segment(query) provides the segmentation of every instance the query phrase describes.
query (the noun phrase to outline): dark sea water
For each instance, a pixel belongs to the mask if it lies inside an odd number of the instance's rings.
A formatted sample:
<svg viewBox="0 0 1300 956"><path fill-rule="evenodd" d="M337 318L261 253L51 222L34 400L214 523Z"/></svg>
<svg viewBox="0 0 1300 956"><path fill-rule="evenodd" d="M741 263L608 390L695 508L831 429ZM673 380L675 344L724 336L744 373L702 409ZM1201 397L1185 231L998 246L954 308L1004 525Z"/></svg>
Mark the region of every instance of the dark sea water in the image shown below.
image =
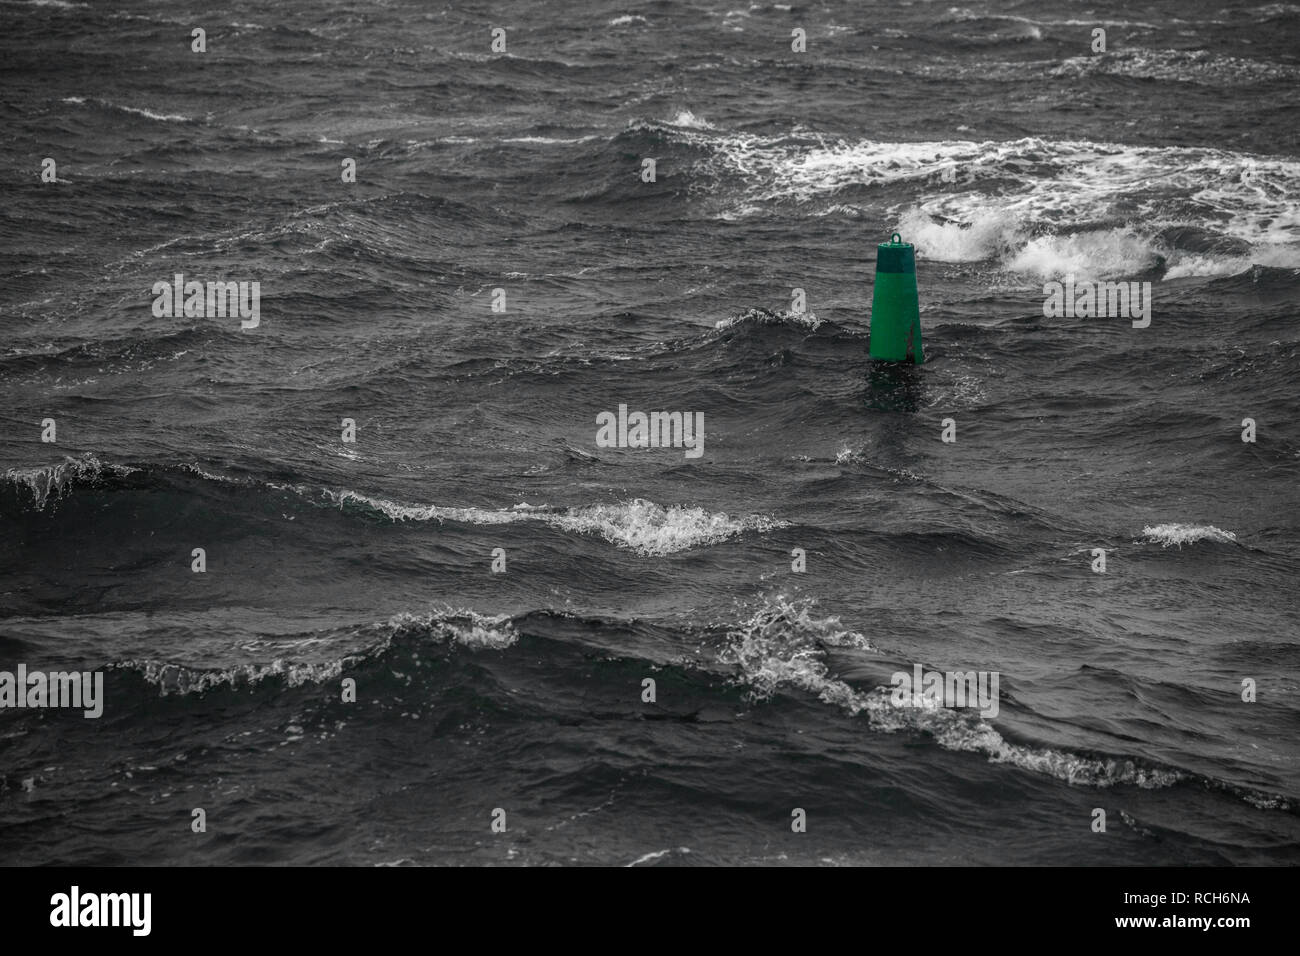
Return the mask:
<svg viewBox="0 0 1300 956"><path fill-rule="evenodd" d="M107 702L98 721L67 710L0 710L0 862L8 864L1293 864L1300 862L1300 125L1300 5L1205 2L765 3L73 2L0 0L0 668L102 670ZM866 345L876 246L896 230L915 245L927 363L916 369L871 366ZM1151 327L1116 318L1044 318L1044 282L1067 275L1152 283ZM596 415L619 407L704 413L705 452L597 447ZM889 675L914 667L999 673L1000 712L892 706ZM260 323L153 315L153 284L185 278L261 282ZM56 159L58 183L40 182L42 158ZM207 53L190 52L192 28L206 29ZM506 53L490 51L492 27L506 29Z"/></svg>

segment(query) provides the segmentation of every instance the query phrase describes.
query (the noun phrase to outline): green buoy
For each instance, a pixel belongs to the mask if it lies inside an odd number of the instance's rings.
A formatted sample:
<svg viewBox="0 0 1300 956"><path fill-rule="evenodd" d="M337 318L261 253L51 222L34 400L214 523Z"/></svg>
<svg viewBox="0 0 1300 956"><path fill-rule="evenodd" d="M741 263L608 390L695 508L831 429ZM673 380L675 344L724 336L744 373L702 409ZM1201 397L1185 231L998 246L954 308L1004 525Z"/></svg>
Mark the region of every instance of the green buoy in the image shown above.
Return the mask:
<svg viewBox="0 0 1300 956"><path fill-rule="evenodd" d="M885 361L923 363L923 356L914 252L913 245L902 242L899 234L894 232L889 243L878 244L875 280L873 291L869 353L871 358Z"/></svg>

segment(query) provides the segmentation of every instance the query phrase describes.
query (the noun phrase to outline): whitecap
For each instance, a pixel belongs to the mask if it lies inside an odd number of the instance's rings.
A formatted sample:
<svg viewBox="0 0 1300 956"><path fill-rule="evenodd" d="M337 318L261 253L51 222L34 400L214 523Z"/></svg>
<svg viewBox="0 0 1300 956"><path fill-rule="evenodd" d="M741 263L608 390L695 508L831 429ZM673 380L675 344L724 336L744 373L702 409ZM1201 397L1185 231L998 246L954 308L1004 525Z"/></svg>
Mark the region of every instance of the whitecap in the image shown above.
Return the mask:
<svg viewBox="0 0 1300 956"><path fill-rule="evenodd" d="M1236 534L1216 527L1177 523L1167 523L1158 525L1144 527L1142 533L1148 542L1161 544L1164 548L1196 543L1202 541L1210 541L1220 543L1234 543L1237 539Z"/></svg>

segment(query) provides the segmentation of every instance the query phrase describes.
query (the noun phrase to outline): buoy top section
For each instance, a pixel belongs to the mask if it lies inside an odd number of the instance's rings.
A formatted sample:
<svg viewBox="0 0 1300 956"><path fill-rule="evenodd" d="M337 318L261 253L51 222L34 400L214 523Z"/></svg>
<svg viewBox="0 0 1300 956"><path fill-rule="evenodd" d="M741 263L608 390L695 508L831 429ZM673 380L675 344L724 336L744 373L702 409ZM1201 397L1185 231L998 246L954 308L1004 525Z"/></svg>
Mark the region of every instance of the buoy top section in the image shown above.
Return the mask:
<svg viewBox="0 0 1300 956"><path fill-rule="evenodd" d="M902 242L900 233L893 233L890 242L878 244L876 273L915 273L915 267L914 248L911 244Z"/></svg>

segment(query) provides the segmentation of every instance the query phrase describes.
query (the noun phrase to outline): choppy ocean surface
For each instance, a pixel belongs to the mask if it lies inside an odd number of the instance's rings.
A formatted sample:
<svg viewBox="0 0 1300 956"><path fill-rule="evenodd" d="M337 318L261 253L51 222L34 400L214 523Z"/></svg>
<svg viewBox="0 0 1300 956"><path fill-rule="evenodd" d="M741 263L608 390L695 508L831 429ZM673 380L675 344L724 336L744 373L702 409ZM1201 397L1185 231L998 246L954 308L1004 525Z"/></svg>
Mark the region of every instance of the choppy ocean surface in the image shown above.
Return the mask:
<svg viewBox="0 0 1300 956"><path fill-rule="evenodd" d="M0 710L0 860L5 863L654 864L1294 864L1300 861L1300 347L1296 306L1300 285L1300 5L1207 2L1104 3L668 3L88 3L0 0L0 317L0 668L103 670L107 702L98 721L60 710ZM865 355L875 247L895 230L915 245L928 363L913 370L872 368ZM153 315L151 286L174 276L261 282L261 323ZM1066 275L1152 283L1152 320L1043 317L1043 282ZM597 447L596 415L619 408L704 412L705 453ZM889 675L914 667L1000 673L1000 712L892 706ZM56 159L58 183L41 183L42 158ZM207 53L190 51L192 28L206 29ZM506 29L506 53L490 51L492 27Z"/></svg>

